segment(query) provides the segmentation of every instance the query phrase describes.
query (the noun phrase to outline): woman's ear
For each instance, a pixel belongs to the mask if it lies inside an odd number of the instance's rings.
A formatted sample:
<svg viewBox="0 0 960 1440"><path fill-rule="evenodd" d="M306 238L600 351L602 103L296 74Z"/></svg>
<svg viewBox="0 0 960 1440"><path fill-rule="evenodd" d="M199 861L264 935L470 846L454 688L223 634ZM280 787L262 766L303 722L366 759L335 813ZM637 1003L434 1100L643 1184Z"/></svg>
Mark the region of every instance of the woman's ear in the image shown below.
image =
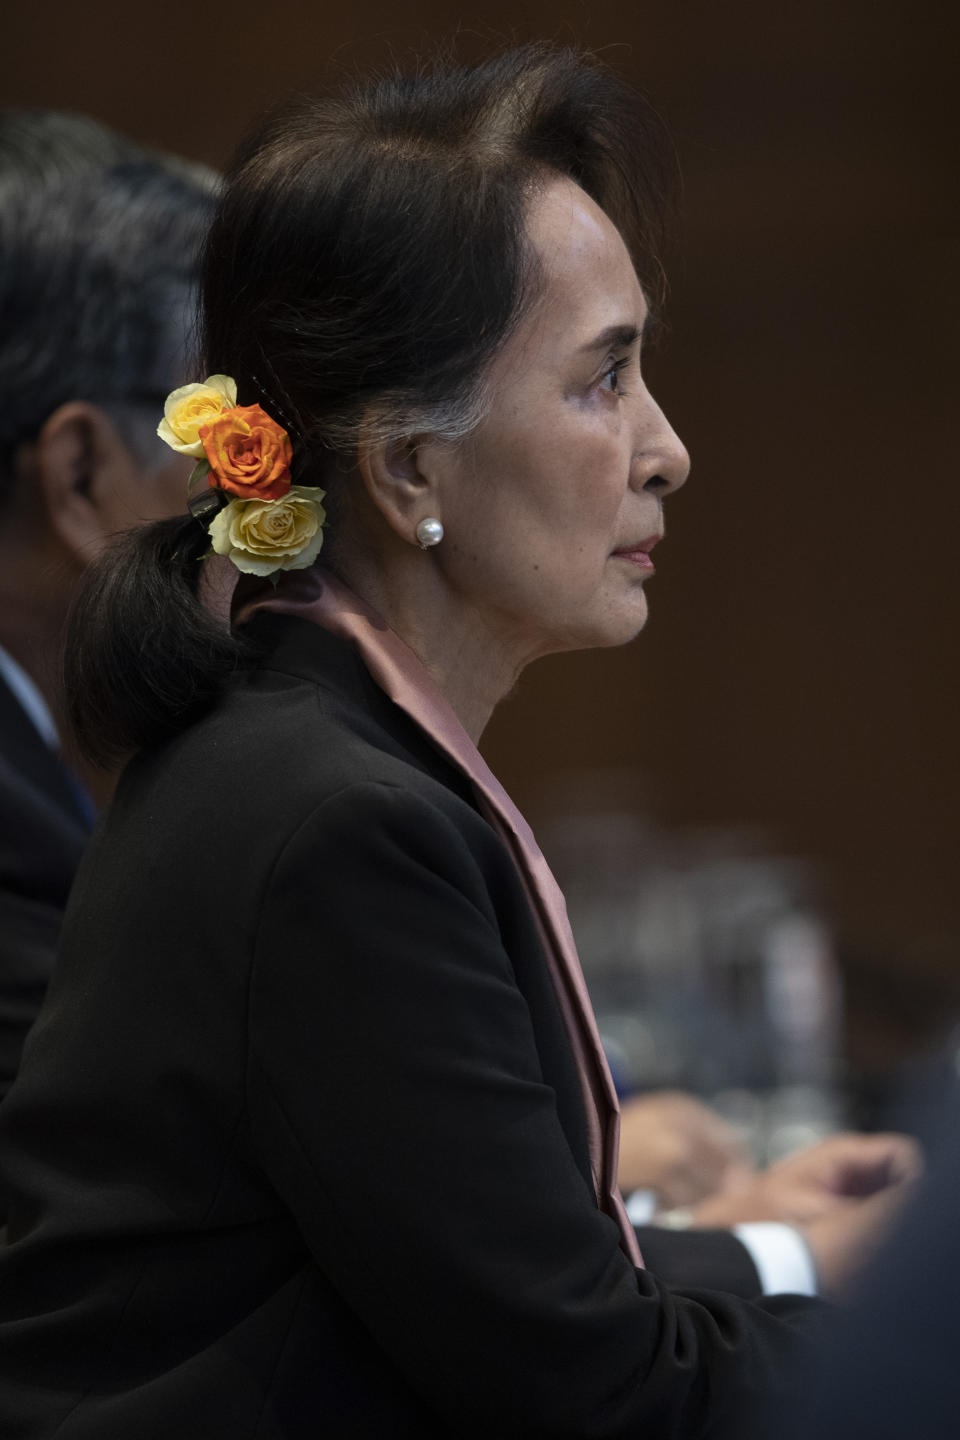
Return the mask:
<svg viewBox="0 0 960 1440"><path fill-rule="evenodd" d="M413 436L402 440L360 446L358 453L358 470L369 499L393 531L408 543L417 544L416 527L426 517L441 518L443 469L440 459L440 448L430 436Z"/></svg>

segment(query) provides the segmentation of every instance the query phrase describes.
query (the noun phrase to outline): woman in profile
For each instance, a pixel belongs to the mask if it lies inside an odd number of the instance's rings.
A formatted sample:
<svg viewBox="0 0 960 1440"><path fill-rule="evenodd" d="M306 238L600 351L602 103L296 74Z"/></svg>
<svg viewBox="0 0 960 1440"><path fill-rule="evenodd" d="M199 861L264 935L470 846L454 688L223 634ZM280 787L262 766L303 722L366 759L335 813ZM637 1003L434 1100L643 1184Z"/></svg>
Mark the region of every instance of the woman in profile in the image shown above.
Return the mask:
<svg viewBox="0 0 960 1440"><path fill-rule="evenodd" d="M568 53L521 50L479 67L390 80L306 105L269 124L232 174L207 248L202 303L208 378L171 396L162 433L199 460L190 515L146 529L99 566L76 618L70 647L77 732L98 756L135 752L81 871L67 918L57 978L5 1112L2 1144L12 1243L0 1269L0 1432L16 1440L215 1440L414 1436L649 1437L735 1434L738 1408L789 1364L818 1305L792 1296L751 1303L712 1293L677 1295L643 1269L616 1191L616 1108L559 896L531 835L474 748L492 710L530 660L552 651L626 643L643 627L665 499L686 480L687 454L643 383L640 347L661 297L659 248L671 171L656 120L609 72ZM196 601L201 558L211 546L241 569L232 636L221 632Z"/></svg>

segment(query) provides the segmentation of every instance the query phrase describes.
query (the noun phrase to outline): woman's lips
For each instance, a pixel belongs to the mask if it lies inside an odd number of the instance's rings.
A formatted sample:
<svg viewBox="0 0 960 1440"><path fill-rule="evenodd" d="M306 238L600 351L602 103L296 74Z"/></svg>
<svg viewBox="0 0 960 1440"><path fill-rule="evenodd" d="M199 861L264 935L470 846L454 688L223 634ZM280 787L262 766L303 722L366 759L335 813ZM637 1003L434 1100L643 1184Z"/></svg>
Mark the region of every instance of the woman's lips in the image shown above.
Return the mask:
<svg viewBox="0 0 960 1440"><path fill-rule="evenodd" d="M615 556L629 561L637 567L650 573L655 573L655 566L649 553L661 537L657 535L643 540L634 545L613 552Z"/></svg>

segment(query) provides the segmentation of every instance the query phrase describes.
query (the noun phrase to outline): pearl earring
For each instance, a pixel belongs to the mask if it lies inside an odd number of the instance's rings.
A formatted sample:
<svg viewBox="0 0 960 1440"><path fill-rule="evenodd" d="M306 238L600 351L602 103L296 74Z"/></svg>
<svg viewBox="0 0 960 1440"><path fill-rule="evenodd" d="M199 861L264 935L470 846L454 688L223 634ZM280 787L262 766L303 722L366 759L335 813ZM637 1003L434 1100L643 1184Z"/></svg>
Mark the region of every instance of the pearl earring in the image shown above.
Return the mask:
<svg viewBox="0 0 960 1440"><path fill-rule="evenodd" d="M425 550L440 543L444 534L444 528L441 522L433 517L426 517L418 523L416 529L416 537L421 548Z"/></svg>

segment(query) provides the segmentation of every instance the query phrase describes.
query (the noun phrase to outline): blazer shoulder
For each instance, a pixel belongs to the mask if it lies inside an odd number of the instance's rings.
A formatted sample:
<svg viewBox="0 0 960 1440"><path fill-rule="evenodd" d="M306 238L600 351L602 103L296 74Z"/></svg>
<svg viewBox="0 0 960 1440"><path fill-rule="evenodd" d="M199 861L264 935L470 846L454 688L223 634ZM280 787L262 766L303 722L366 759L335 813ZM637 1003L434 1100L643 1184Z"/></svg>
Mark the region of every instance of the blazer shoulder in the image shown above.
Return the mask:
<svg viewBox="0 0 960 1440"><path fill-rule="evenodd" d="M145 798L167 811L171 804L193 813L203 831L211 824L257 825L292 830L317 807L352 785L380 784L429 797L439 809L451 809L462 819L476 813L470 781L432 743L420 728L376 686L350 645L302 621L296 622L292 638L280 627L285 642L262 655L257 664L239 672L211 711L168 742L134 758L124 774L114 804L119 809L131 797L142 811Z"/></svg>

